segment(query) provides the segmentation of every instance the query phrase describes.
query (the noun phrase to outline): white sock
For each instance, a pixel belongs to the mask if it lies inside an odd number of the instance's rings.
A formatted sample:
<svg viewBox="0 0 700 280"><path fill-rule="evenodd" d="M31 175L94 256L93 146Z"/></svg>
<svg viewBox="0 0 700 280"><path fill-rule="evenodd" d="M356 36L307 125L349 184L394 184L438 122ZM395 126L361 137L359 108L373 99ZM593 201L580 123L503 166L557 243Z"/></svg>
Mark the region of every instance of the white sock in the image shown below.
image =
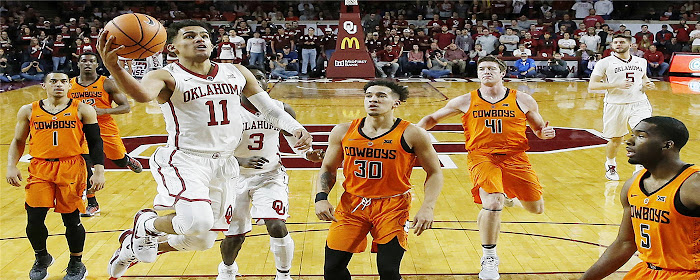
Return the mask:
<svg viewBox="0 0 700 280"><path fill-rule="evenodd" d="M497 257L496 247L489 249L482 247L483 253L483 257L487 257L489 256L493 257Z"/></svg>
<svg viewBox="0 0 700 280"><path fill-rule="evenodd" d="M291 268L293 258L294 250L294 241L288 233L285 237L281 238L270 238L270 251L273 253L276 265L277 271L289 271Z"/></svg>
<svg viewBox="0 0 700 280"><path fill-rule="evenodd" d="M609 164L610 165L616 166L616 158L607 158L606 163L606 168Z"/></svg>
<svg viewBox="0 0 700 280"><path fill-rule="evenodd" d="M161 234L162 232L156 229L155 228L154 223L156 219L157 218L153 218L148 220L144 222L145 228L146 230L154 234Z"/></svg>

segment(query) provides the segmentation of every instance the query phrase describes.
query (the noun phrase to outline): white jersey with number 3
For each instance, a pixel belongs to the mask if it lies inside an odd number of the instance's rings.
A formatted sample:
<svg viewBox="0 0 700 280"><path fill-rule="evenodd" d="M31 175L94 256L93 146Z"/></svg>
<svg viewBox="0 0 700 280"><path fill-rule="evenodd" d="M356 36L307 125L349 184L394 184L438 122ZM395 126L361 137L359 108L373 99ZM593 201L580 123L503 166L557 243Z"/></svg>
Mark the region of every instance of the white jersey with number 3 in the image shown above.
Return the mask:
<svg viewBox="0 0 700 280"><path fill-rule="evenodd" d="M258 174L278 169L282 167L280 155L279 140L280 142L280 129L275 126L264 119L258 111L253 108L244 107L242 113L243 131L240 144L233 154L237 157L242 158L256 156L260 156L270 161L263 165L262 169L245 168L241 167L240 173L242 176ZM274 99L276 105L283 109L284 103Z"/></svg>
<svg viewBox="0 0 700 280"><path fill-rule="evenodd" d="M591 75L599 75L604 77L604 82L613 84L625 81L630 81L634 83L630 89L608 89L604 99L605 103L621 104L637 102L647 100L647 96L643 91L643 77L647 71L647 63L646 59L630 55L630 59L626 61L618 57L614 53L609 56L597 62Z"/></svg>
<svg viewBox="0 0 700 280"><path fill-rule="evenodd" d="M203 152L230 152L236 149L240 140L242 128L240 96L246 84L246 80L242 73L232 64L221 64L213 63L209 75L200 75L185 68L179 62L168 64L163 68L171 74L175 81L175 89L169 101L160 105L165 121L168 134L168 145L177 149L185 149Z"/></svg>

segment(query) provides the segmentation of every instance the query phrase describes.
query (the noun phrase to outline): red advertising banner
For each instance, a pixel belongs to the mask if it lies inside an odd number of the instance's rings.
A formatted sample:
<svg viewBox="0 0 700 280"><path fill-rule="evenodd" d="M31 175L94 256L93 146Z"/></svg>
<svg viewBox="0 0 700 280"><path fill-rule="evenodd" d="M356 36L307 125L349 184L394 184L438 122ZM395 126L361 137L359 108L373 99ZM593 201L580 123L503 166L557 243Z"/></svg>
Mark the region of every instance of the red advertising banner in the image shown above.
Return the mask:
<svg viewBox="0 0 700 280"><path fill-rule="evenodd" d="M671 60L669 71L671 73L696 73L700 74L700 53L674 53Z"/></svg>
<svg viewBox="0 0 700 280"><path fill-rule="evenodd" d="M672 93L677 94L700 94L700 78L688 77L684 77L670 76L669 79L670 84Z"/></svg>
<svg viewBox="0 0 700 280"><path fill-rule="evenodd" d="M346 3L342 3L338 29L338 36L335 51L331 57L329 64L326 71L326 76L330 78L371 78L375 77L375 69L374 64L365 46L364 37L359 11L359 7L355 4L346 6ZM347 8L352 8L349 12Z"/></svg>

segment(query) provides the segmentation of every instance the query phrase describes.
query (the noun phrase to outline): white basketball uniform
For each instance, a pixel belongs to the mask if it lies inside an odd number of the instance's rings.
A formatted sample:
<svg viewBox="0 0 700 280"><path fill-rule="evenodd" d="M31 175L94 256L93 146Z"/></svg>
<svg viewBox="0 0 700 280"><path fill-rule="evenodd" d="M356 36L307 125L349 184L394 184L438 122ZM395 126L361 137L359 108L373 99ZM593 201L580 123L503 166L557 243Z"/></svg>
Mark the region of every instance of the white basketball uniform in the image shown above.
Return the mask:
<svg viewBox="0 0 700 280"><path fill-rule="evenodd" d="M618 83L626 80L633 82L633 86L628 89L611 89L607 90L604 100L603 125L603 137L607 138L618 137L622 137L628 133L628 126L633 128L643 119L652 116L652 109L646 95L643 90L643 78L647 71L647 61L643 58L632 56L626 61L618 57L614 53L607 57L602 59L595 65L592 75L599 75L604 77L604 81L608 83Z"/></svg>
<svg viewBox="0 0 700 280"><path fill-rule="evenodd" d="M244 234L252 230L251 219L259 221L266 219L272 219L285 220L289 217L288 212L289 203L288 194L288 177L284 168L281 163L279 143L280 139L280 129L264 119L258 111L253 108L243 107L247 110L242 110L243 131L241 142L235 151L235 156L242 158L260 156L270 161L259 169L241 167L237 191L230 225L226 235L239 235ZM274 100L276 105L283 109L285 105L280 101Z"/></svg>
<svg viewBox="0 0 700 280"><path fill-rule="evenodd" d="M210 202L214 216L217 221L213 229L224 230L228 228L228 219L231 214L235 188L239 173L239 165L232 152L239 144L242 131L240 96L246 83L245 77L233 64L214 64L208 76L195 74L176 62L168 65L163 68L171 74L175 81L175 89L169 101L160 105L165 121L168 138L167 145L156 150L150 159L151 171L158 185L158 193L153 201L155 210L174 209L176 204L198 201Z"/></svg>

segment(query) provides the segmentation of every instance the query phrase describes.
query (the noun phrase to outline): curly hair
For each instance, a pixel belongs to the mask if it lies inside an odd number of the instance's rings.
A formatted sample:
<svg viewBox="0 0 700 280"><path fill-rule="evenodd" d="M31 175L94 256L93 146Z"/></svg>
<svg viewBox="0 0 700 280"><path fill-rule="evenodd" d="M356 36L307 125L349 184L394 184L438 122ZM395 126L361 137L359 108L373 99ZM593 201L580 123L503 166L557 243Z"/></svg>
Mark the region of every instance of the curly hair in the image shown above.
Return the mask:
<svg viewBox="0 0 700 280"><path fill-rule="evenodd" d="M369 87L374 86L384 86L390 88L392 92L399 95L399 99L401 102L405 102L409 96L409 92L407 87L403 86L392 80L386 80L376 79L366 83L363 89L366 92Z"/></svg>

